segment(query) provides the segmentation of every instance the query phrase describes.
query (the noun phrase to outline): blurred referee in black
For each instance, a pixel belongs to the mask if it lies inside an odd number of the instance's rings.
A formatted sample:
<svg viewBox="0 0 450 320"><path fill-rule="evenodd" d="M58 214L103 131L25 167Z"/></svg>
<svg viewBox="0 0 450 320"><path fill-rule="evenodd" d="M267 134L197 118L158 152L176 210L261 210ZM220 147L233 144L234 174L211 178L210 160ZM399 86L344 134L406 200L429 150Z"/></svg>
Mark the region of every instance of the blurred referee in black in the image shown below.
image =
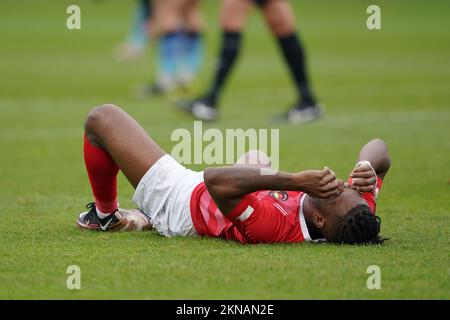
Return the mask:
<svg viewBox="0 0 450 320"><path fill-rule="evenodd" d="M304 123L318 119L324 112L318 104L311 89L306 70L305 55L302 45L295 29L295 18L289 0L222 0L222 6L220 14L220 21L223 32L222 39L222 46L212 84L207 93L195 100L188 103L181 103L177 106L189 112L197 119L207 121L215 121L218 117L218 99L228 76L234 66L242 45L242 32L250 9L254 3L259 7L270 29L276 38L283 56L288 66L298 93L298 102L286 112L276 117L277 120L295 123Z"/></svg>

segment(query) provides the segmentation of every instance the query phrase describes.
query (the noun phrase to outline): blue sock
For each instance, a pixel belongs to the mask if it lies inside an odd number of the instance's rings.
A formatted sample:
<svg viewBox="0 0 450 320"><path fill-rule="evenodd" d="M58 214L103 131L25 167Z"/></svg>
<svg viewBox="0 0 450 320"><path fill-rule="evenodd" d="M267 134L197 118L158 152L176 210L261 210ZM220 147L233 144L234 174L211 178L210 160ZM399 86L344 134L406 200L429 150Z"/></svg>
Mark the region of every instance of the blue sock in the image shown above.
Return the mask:
<svg viewBox="0 0 450 320"><path fill-rule="evenodd" d="M187 70L194 76L198 73L201 67L203 60L203 41L200 32L189 32L185 34L185 61Z"/></svg>
<svg viewBox="0 0 450 320"><path fill-rule="evenodd" d="M147 29L147 21L150 16L150 8L148 0L138 0L135 12L134 13L132 26L128 38L128 42L133 44L142 45L142 46L146 44L148 40L147 32L146 27Z"/></svg>
<svg viewBox="0 0 450 320"><path fill-rule="evenodd" d="M182 32L170 32L160 37L159 44L159 74L164 76L175 77L179 67L180 63L180 59L182 52Z"/></svg>

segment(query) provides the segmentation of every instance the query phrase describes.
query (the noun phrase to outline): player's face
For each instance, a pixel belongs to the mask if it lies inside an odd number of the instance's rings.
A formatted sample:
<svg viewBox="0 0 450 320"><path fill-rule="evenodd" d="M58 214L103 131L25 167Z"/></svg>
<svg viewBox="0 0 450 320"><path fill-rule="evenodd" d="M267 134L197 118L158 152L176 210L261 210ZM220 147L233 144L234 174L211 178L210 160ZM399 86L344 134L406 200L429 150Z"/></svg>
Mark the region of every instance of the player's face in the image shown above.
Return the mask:
<svg viewBox="0 0 450 320"><path fill-rule="evenodd" d="M337 233L339 229L339 226L347 212L354 207L359 204L366 204L357 191L349 189L345 189L339 196L333 198L325 199L318 199L317 205L317 209L322 213L326 220L325 226L325 230L323 230L324 235L326 236L327 240L332 241L337 237Z"/></svg>
<svg viewBox="0 0 450 320"><path fill-rule="evenodd" d="M354 190L350 189L345 189L339 196L332 198L322 200L322 206L324 213L330 216L337 216L343 218L348 211L354 207L359 204L365 204L364 200L363 200L358 192Z"/></svg>

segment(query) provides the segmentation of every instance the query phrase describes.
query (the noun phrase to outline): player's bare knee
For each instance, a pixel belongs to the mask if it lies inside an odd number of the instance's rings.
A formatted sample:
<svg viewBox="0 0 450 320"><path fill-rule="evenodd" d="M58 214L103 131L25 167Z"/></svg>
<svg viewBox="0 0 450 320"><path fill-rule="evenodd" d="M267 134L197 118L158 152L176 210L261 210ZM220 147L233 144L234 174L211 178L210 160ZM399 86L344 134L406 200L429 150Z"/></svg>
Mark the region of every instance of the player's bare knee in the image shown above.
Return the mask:
<svg viewBox="0 0 450 320"><path fill-rule="evenodd" d="M251 1L233 0L227 0L223 2L221 11L219 19L221 28L227 32L240 32L243 28L245 24L249 9L251 8Z"/></svg>
<svg viewBox="0 0 450 320"><path fill-rule="evenodd" d="M375 138L371 140L378 143L379 143L385 146L387 146L386 142L380 138Z"/></svg>
<svg viewBox="0 0 450 320"><path fill-rule="evenodd" d="M266 16L266 20L273 34L279 37L290 35L294 30L294 25L290 23L291 22L285 20L281 17L275 15L269 14L270 18Z"/></svg>
<svg viewBox="0 0 450 320"><path fill-rule="evenodd" d="M244 21L239 17L235 17L224 16L220 17L220 24L222 29L226 32L239 32L243 29Z"/></svg>
<svg viewBox="0 0 450 320"><path fill-rule="evenodd" d="M272 1L267 3L263 10L265 19L273 34L279 37L287 36L288 35L295 31L295 19L288 4L283 1Z"/></svg>
<svg viewBox="0 0 450 320"><path fill-rule="evenodd" d="M84 126L86 134L95 134L97 128L105 123L109 123L113 115L121 111L120 108L112 104L105 104L100 106L94 107L89 113L87 117L85 122L85 126Z"/></svg>

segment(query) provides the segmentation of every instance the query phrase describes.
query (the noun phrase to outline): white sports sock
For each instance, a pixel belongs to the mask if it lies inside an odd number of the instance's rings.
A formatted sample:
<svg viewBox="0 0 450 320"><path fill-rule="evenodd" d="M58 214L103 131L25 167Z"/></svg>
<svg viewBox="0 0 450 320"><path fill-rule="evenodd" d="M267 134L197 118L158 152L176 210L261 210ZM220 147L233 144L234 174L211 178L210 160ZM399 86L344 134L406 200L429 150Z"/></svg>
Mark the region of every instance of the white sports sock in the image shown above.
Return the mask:
<svg viewBox="0 0 450 320"><path fill-rule="evenodd" d="M105 213L101 212L97 207L96 209L97 215L100 219L104 219L111 215L114 212L109 213Z"/></svg>

